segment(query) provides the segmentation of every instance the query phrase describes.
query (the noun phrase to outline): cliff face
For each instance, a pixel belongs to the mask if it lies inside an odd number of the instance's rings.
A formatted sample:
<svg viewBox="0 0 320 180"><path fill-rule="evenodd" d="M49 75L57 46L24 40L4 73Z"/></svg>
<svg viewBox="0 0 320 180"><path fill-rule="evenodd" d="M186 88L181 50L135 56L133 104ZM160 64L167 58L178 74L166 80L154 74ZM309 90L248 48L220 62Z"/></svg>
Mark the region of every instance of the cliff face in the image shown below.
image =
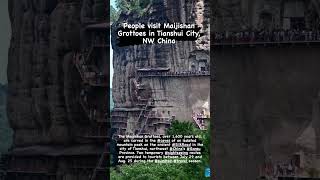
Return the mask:
<svg viewBox="0 0 320 180"><path fill-rule="evenodd" d="M189 57L191 52L199 49L208 50L209 38L208 34L209 28L209 18L204 22L205 16L208 17L208 13L204 15L204 10L208 11L208 7L204 8L204 1L197 0L181 1L167 1L163 0L153 4L141 18L136 14L132 14L128 15L122 14L118 22L140 22L144 23L151 22L170 22L193 23L205 28L201 30L207 33L207 36L201 37L206 40L205 42L206 46L201 48L201 42L179 42L175 45L146 45L132 46L120 48L113 43L114 53L114 58L113 60L114 64L113 97L117 107L129 107L133 105L132 99L130 97L130 80L136 77L136 70L140 68L147 68L151 67L158 68L165 68L169 67L172 72L186 71L189 70ZM198 4L202 4L202 7L194 7ZM198 13L199 9L201 9L203 14ZM116 36L114 33L114 39Z"/></svg>
<svg viewBox="0 0 320 180"><path fill-rule="evenodd" d="M214 139L213 143L214 163L217 179L253 179L259 176L259 168L271 157L273 164L284 163L289 163L292 156L298 152L303 154L302 167L306 169L319 167L318 160L314 155L319 153L319 141L318 137L319 129L319 86L319 75L317 58L320 54L313 54L318 47L294 47L270 48L257 47L256 49L244 48L216 50L217 73L218 81L214 82L215 90L216 114L214 124Z"/></svg>
<svg viewBox="0 0 320 180"><path fill-rule="evenodd" d="M12 35L9 55L8 76L9 87L8 108L8 116L12 127L15 131L14 143L18 146L32 144L68 141L70 138L71 122L78 118L73 114L81 114L79 106L75 105L75 97L67 96L73 91L77 92L77 83L79 87L79 77L74 69L71 65L72 61L72 51L79 49L77 44L80 40L80 35L79 31L80 19L79 15L80 5L54 1L17 1L11 0L9 6L12 25ZM71 116L66 113L71 111L74 111Z"/></svg>
<svg viewBox="0 0 320 180"><path fill-rule="evenodd" d="M0 140L1 144L0 145L0 154L6 152L11 145L12 137L12 132L9 126L6 113L6 106L7 86L5 85L0 84L0 128Z"/></svg>
<svg viewBox="0 0 320 180"><path fill-rule="evenodd" d="M7 68L8 56L8 50L10 39L10 23L8 9L8 1L3 1L1 2L0 3L0 20L2 23L2 32L0 35L0 39L1 43L0 48L0 83L6 83L7 81L7 77L6 72Z"/></svg>
<svg viewBox="0 0 320 180"><path fill-rule="evenodd" d="M313 168L319 169L319 158L315 156L320 153L319 128L319 77L319 72L316 67L320 66L317 60L319 45L315 44L310 46L303 43L299 46L293 46L289 43L285 45L278 46L272 43L267 47L256 45L252 47L237 46L233 47L227 47L215 46L215 55L217 81L212 83L214 87L214 98L216 115L213 125L214 131L213 140L213 167L216 172L216 178L221 180L236 179L254 179L261 175L265 175L267 170L263 166L269 162L273 165L284 164L289 164L294 161L292 156L298 156L302 170L295 176L309 176L306 172ZM268 30L276 28L292 29L295 17L303 18L301 27L310 28L319 23L313 23L319 18L318 7L318 1L301 1L297 2L231 0L229 1L218 1L215 6L214 21L214 31L219 32L229 31L240 32L248 28ZM316 14L313 19L306 15L311 12ZM264 18L264 13L272 19Z"/></svg>
<svg viewBox="0 0 320 180"><path fill-rule="evenodd" d="M7 85L2 85L0 82L0 106L2 107L6 105L6 101L7 91Z"/></svg>
<svg viewBox="0 0 320 180"><path fill-rule="evenodd" d="M208 1L202 0L180 0L176 1L164 0L162 1L155 1L147 8L145 13L141 17L134 13L120 15L120 17L117 23L126 22L132 23L165 22L169 22L192 23L202 27L203 36L194 42L186 41L177 42L176 44L169 44L139 45L123 47L117 47L115 43L116 34L113 34L113 47L114 51L113 62L114 67L113 90L113 98L117 113L112 121L115 122L114 128L126 129L126 133L137 133L148 123L139 122L143 120L139 116L139 108L149 100L153 101L153 108L151 108L151 114L156 117L169 117L174 116L180 120L192 121L191 116L192 112L197 110L207 102L209 102L209 93L210 89L209 80L209 76L197 77L197 76L181 75L184 72L187 74L192 71L198 71L203 62L203 73L208 75L210 70L209 47L210 43L209 30L209 8ZM117 118L121 113L129 118L124 124L118 125L117 123L124 120L118 120ZM158 72L159 77L151 77L143 73L152 72ZM162 131L165 129L154 127L160 131L149 130L154 133ZM180 77L175 77L167 74L180 74ZM152 121L147 122L152 124Z"/></svg>
<svg viewBox="0 0 320 180"><path fill-rule="evenodd" d="M17 0L9 0L9 6L10 18L12 26L12 32L7 75L8 73L8 116L11 126L14 130L14 145L21 146L39 144L65 143L75 139L74 137L82 133L89 122L84 112L77 99L81 89L80 76L73 64L73 54L85 46L87 38L82 30L83 25L86 21L94 19L102 19L106 16L104 12L106 6L106 2L99 0L92 1L86 0L74 0L70 1L58 0L21 1Z"/></svg>
<svg viewBox="0 0 320 180"><path fill-rule="evenodd" d="M9 7L10 17L12 28L12 34L9 52L7 113L9 122L14 132L13 145L6 158L7 164L7 179L49 179L66 179L70 180L81 179L100 179L106 176L107 172L98 172L94 171L101 154L108 146L104 146L108 131L107 126L108 122L104 116L108 109L107 104L109 104L106 84L108 84L106 73L110 70L106 65L109 58L107 42L108 32L107 17L108 13L106 0L9 0ZM101 168L107 169L104 163ZM83 167L88 167L84 172ZM103 163L109 162L103 159ZM25 172L30 172L26 176Z"/></svg>
<svg viewBox="0 0 320 180"><path fill-rule="evenodd" d="M312 29L318 27L318 14L320 13L319 0L290 2L291 1L282 1L272 0L268 1L254 0L216 0L213 6L213 10L214 20L213 24L215 31L235 31L251 29L257 29L266 28L270 30L273 29L286 29L291 27L290 18L298 17L299 18L303 18L305 22L302 23L303 28ZM294 23L292 21L292 26Z"/></svg>

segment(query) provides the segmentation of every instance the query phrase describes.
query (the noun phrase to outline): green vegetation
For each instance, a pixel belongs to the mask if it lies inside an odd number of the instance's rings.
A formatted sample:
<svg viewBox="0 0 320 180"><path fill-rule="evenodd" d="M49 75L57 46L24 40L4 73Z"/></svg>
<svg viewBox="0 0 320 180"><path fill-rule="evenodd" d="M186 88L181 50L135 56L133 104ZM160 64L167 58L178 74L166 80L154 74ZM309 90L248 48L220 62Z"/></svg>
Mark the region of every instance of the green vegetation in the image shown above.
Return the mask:
<svg viewBox="0 0 320 180"><path fill-rule="evenodd" d="M132 12L132 11L136 12L140 12L145 8L151 3L151 0L133 0L127 1L129 0L116 0L117 8L122 12Z"/></svg>
<svg viewBox="0 0 320 180"><path fill-rule="evenodd" d="M195 125L189 122L185 122L173 121L170 128L167 130L167 134L170 135L197 135L202 133L199 129L194 126Z"/></svg>
<svg viewBox="0 0 320 180"><path fill-rule="evenodd" d="M192 123L187 122L183 122L173 121L171 128L168 129L167 134L170 135L199 135L202 137L202 141L204 145L204 149L203 156L201 163L195 164L167 164L145 163L139 163L128 165L123 165L118 167L117 170L113 169L111 171L111 179L116 180L205 180L210 178L204 177L205 168L209 166L209 159L210 135L210 131L202 131L196 128Z"/></svg>
<svg viewBox="0 0 320 180"><path fill-rule="evenodd" d="M111 22L114 22L118 20L119 16L119 11L118 11L112 6L110 6L110 18Z"/></svg>
<svg viewBox="0 0 320 180"><path fill-rule="evenodd" d="M120 167L120 172L117 172L114 170L111 171L111 179L114 180L185 180L186 174L184 174L185 172L184 167L179 165L173 164L165 164L145 163L147 164L140 163L136 163L138 164L129 165L125 165Z"/></svg>
<svg viewBox="0 0 320 180"><path fill-rule="evenodd" d="M151 2L151 0L116 0L116 8L111 6L110 9L110 14L111 22L114 22L118 20L120 14L123 13L134 12L140 14L138 15L143 15L144 11L144 10Z"/></svg>
<svg viewBox="0 0 320 180"><path fill-rule="evenodd" d="M114 104L112 94L112 89L110 89L110 109L111 111L114 107Z"/></svg>

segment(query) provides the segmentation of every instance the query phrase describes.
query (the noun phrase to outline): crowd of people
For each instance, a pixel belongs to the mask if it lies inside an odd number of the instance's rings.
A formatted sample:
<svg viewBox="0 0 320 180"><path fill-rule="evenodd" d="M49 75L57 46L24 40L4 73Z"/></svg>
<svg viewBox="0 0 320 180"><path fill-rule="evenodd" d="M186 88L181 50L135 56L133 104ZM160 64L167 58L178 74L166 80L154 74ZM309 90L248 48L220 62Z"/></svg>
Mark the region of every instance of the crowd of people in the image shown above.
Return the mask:
<svg viewBox="0 0 320 180"><path fill-rule="evenodd" d="M276 179L279 177L294 177L298 175L301 168L299 167L291 160L289 163L283 163L277 162L279 163L274 163L268 162L263 165L260 170L260 174L264 177L270 180Z"/></svg>
<svg viewBox="0 0 320 180"><path fill-rule="evenodd" d="M247 30L236 32L228 32L230 31L222 32L216 32L214 35L214 43L245 43L268 42L276 42L309 41L320 41L320 30L298 29L291 29L287 30L281 29L276 29L271 31L263 30Z"/></svg>
<svg viewBox="0 0 320 180"><path fill-rule="evenodd" d="M173 72L165 72L153 71L150 71L146 72L139 72L138 76L189 76L210 75L210 71L183 71L177 72L179 71Z"/></svg>

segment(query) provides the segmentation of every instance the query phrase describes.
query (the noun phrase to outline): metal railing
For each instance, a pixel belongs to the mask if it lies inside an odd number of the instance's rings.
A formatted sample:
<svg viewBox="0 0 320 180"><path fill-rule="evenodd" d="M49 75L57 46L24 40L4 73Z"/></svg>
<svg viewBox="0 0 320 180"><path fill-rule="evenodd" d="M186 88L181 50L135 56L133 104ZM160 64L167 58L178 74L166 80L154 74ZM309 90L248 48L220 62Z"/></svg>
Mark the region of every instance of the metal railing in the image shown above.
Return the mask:
<svg viewBox="0 0 320 180"><path fill-rule="evenodd" d="M202 76L210 76L210 71L183 71L181 72L142 72L144 73L140 72L138 74L139 77L185 77Z"/></svg>
<svg viewBox="0 0 320 180"><path fill-rule="evenodd" d="M74 57L74 63L79 72L80 75L84 83L86 83L90 85L91 86L95 86L108 87L107 78L104 74L97 73L99 72L91 71L90 72L89 67L84 61L84 55L82 54L75 54Z"/></svg>
<svg viewBox="0 0 320 180"><path fill-rule="evenodd" d="M208 118L201 114L193 114L192 117L193 120L197 125L200 130L206 130L206 127L205 120Z"/></svg>
<svg viewBox="0 0 320 180"><path fill-rule="evenodd" d="M292 29L290 30L284 30L262 31L252 31L248 30L236 32L215 32L213 40L213 45L242 45L257 45L262 44L260 45L275 44L282 44L311 43L320 43L320 30L300 30Z"/></svg>

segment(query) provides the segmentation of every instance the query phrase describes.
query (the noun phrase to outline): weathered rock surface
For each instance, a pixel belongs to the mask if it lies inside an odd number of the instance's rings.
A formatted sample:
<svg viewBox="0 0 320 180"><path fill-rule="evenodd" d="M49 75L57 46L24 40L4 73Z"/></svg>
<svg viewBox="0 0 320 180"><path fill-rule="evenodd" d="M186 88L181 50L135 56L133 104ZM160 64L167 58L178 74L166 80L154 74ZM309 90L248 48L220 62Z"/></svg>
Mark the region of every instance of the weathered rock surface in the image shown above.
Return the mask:
<svg viewBox="0 0 320 180"><path fill-rule="evenodd" d="M162 1L156 1L149 6L141 17L134 13L126 14L121 15L118 23L125 22L134 23L139 22L143 23L154 22L169 22L192 23L202 27L203 36L197 42L182 41L175 44L169 44L139 45L123 47L117 47L115 42L116 34L113 35L113 46L114 52L113 63L114 67L113 88L113 98L116 108L128 108L122 112L124 116L129 116L127 126L120 126L127 129L127 133L137 133L141 127L139 120L139 111L133 112L125 112L139 107L139 99L153 99L156 107L151 110L159 117L169 117L174 116L178 119L184 121L192 121L192 111L200 107L205 103L209 101L209 93L210 87L209 80L209 76L197 77L187 76L189 77L165 77L165 75L157 77L140 77L138 73L139 69L146 69L150 68L159 69L168 69L168 73L174 73L189 72L193 63L198 63L199 58L205 61L207 65L206 70L209 70L209 46L210 42L209 33L209 24L208 5L206 1L200 0L181 0L175 1L166 0ZM144 90L137 90L136 85L144 87ZM163 133L165 128L157 128ZM115 118L111 121L120 121Z"/></svg>
<svg viewBox="0 0 320 180"><path fill-rule="evenodd" d="M317 133L318 126L314 122L319 122L319 116L314 120L313 104L317 98L319 87L319 72L316 67L320 66L317 60L318 55L312 53L316 48L304 47L305 48L297 47L293 48L268 48L242 49L232 50L232 54L227 55L216 50L217 70L218 81L213 83L215 86L216 118L214 122L214 145L213 150L217 175L222 179L233 179L236 177L240 179L249 179L257 177L259 173L259 167L265 162L265 158L269 156L276 162L286 162L291 155L301 150L307 153L313 154L317 152L315 147L318 141L312 134ZM231 171L234 172L232 174L226 173ZM289 53L283 54L283 50ZM241 59L234 58L235 55ZM303 139L309 140L302 142Z"/></svg>
<svg viewBox="0 0 320 180"><path fill-rule="evenodd" d="M211 82L214 88L212 101L215 102L215 118L213 122L213 168L215 172L215 178L220 180L239 179L243 180L254 179L258 177L264 164L271 158L273 164L289 164L293 155L302 152L304 169L313 168L319 169L319 160L316 156L319 152L319 104L319 72L318 49L318 45L309 46L305 44L298 46L291 46L287 45L279 46L272 44L267 47L260 46L252 47L214 47L214 58L216 65L216 81ZM302 12L314 12L318 15L318 1L283 2L279 1L261 1L231 0L229 1L217 1L214 10L214 31L220 32L229 31L244 31L248 29L260 29L289 28L285 22L290 21L290 17L301 17L306 20L304 26L311 29L314 22ZM267 23L268 27L262 25L266 21L261 14L270 14L273 20Z"/></svg>
<svg viewBox="0 0 320 180"><path fill-rule="evenodd" d="M86 44L87 37L82 33L81 28L86 21L103 20L106 16L105 12L106 2L98 0L94 1L80 1L76 0L70 1L55 1L51 0L39 1L33 1L29 0L23 1L10 0L9 5L10 14L12 25L12 35L9 53L8 78L8 87L9 91L8 100L8 115L10 123L15 132L14 142L15 146L22 146L38 144L67 143L74 140L74 137L80 134L89 123L84 112L77 99L80 91L81 84L80 77L78 72L73 64L73 53L78 52L82 44Z"/></svg>
<svg viewBox="0 0 320 180"><path fill-rule="evenodd" d="M71 53L79 48L75 44L80 41L79 31L80 21L79 13L80 11L80 5L53 1L10 1L10 10L12 26L12 33L11 44L9 54L8 77L9 86L8 109L8 115L11 125L15 132L14 145L21 146L41 143L66 142L73 136L68 132L71 128L69 122L73 120L67 117L66 98L65 93L70 91L69 87L73 84L79 84L79 76L72 66L64 73L63 69L65 60L72 64ZM74 81L69 81L68 86L64 86L65 76L73 77ZM73 102L74 108L78 109L78 114L82 113L76 102ZM77 92L77 86L70 90Z"/></svg>
<svg viewBox="0 0 320 180"><path fill-rule="evenodd" d="M7 86L0 83L0 106L5 106L6 104L7 89Z"/></svg>
<svg viewBox="0 0 320 180"><path fill-rule="evenodd" d="M1 154L1 153L5 153L10 148L12 139L12 131L9 126L8 119L7 121L6 108L7 86L5 85L0 84L0 143L1 141L0 148L0 156Z"/></svg>
<svg viewBox="0 0 320 180"><path fill-rule="evenodd" d="M74 54L79 53L90 47L88 34L84 33L85 27L89 24L101 22L106 22L107 12L107 1L101 0L9 0L9 6L10 18L12 26L12 32L11 43L9 51L8 73L8 91L7 112L10 125L14 132L13 146L10 152L9 165L8 169L15 173L16 170L32 172L43 172L41 179L51 174L55 175L57 179L61 178L70 180L77 179L87 179L92 172L103 150L103 141L88 140L86 136L96 127L79 101L80 92L83 87L80 74L74 63ZM105 63L109 56L105 51L96 57ZM69 171L79 166L84 167L89 167L87 171ZM22 179L27 177L18 173L7 174L9 178L18 176ZM104 91L96 96L103 101L108 93ZM107 106L98 106L97 111L106 111ZM104 128L103 133L108 131Z"/></svg>

